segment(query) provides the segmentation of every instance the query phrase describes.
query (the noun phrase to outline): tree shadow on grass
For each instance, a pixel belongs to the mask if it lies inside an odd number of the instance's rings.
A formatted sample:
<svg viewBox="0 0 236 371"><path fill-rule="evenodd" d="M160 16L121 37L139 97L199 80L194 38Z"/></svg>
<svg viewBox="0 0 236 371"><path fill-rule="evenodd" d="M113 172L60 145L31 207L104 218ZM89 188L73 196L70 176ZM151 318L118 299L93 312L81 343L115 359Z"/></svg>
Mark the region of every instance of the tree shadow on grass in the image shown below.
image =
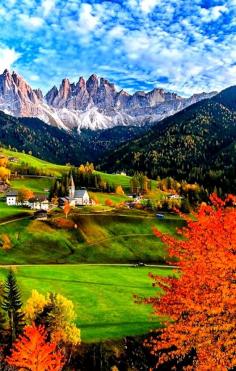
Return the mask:
<svg viewBox="0 0 236 371"><path fill-rule="evenodd" d="M150 285L149 287L146 283L142 286L133 285L129 285L123 284L123 285L112 283L105 282L91 281L87 281L67 279L60 279L51 277L46 278L46 277L30 275L18 274L18 277L24 278L31 279L39 280L40 282L45 281L60 282L64 282L70 284L77 284L88 285L103 286L114 287L123 289L124 288L133 288L138 289L153 290L153 288L150 279Z"/></svg>
<svg viewBox="0 0 236 371"><path fill-rule="evenodd" d="M161 325L161 320L157 321L151 321L145 320L147 321L138 321L132 322L134 321L126 322L117 322L107 323L109 322L101 323L103 322L95 323L87 323L79 324L80 329L91 328L100 328L119 327L130 327L131 325L140 326L147 325L152 327L159 328L163 327L162 323Z"/></svg>

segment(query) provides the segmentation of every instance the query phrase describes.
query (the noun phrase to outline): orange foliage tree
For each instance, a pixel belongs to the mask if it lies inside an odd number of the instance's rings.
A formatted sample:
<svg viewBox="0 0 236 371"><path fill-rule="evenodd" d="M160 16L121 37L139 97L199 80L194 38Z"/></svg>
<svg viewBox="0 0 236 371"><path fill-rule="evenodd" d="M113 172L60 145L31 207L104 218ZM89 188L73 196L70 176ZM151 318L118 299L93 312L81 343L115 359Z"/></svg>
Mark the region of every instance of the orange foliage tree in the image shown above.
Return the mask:
<svg viewBox="0 0 236 371"><path fill-rule="evenodd" d="M32 190L27 188L23 188L19 190L18 197L18 201L21 202L27 201L35 196L34 195L34 194Z"/></svg>
<svg viewBox="0 0 236 371"><path fill-rule="evenodd" d="M169 256L178 258L179 271L176 275L166 278L155 275L151 275L155 285L163 290L163 294L144 300L148 303L152 304L155 314L159 316L163 315L168 318L160 335L146 341L146 345L151 348L152 353L158 356L158 366L175 358L177 364L182 362L186 355L192 355L192 364L184 368L187 370L210 371L214 370L219 371L228 370L236 366L236 209L232 206L236 204L234 197L230 196L227 200L223 201L214 194L210 197L212 205L202 204L194 220L187 220L187 226L180 231L182 238L178 239L172 236L165 235L154 228L154 232L169 248Z"/></svg>
<svg viewBox="0 0 236 371"><path fill-rule="evenodd" d="M66 217L67 220L67 218L69 213L71 209L71 208L70 204L67 200L64 204L63 210Z"/></svg>
<svg viewBox="0 0 236 371"><path fill-rule="evenodd" d="M106 199L105 201L105 205L111 207L113 206L113 201L110 199Z"/></svg>
<svg viewBox="0 0 236 371"><path fill-rule="evenodd" d="M51 343L46 341L47 337L47 333L42 326L37 327L34 325L30 326L25 327L23 335L14 343L13 348L11 355L6 358L7 363L12 366L18 367L23 370L38 371L58 371L62 370L64 363L63 356L61 352L55 348L57 348L56 343Z"/></svg>

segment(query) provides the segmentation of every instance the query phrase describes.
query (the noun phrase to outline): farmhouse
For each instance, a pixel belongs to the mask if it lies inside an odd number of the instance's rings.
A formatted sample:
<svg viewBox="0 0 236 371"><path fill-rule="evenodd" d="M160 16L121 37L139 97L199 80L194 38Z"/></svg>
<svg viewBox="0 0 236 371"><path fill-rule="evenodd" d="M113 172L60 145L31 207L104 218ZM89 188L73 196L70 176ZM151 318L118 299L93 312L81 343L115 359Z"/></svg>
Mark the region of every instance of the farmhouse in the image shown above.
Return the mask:
<svg viewBox="0 0 236 371"><path fill-rule="evenodd" d="M18 205L18 192L13 190L12 190L6 193L6 202L8 206L14 206Z"/></svg>
<svg viewBox="0 0 236 371"><path fill-rule="evenodd" d="M47 211L45 210L37 210L34 214L34 218L37 220L47 220Z"/></svg>
<svg viewBox="0 0 236 371"><path fill-rule="evenodd" d="M46 196L39 196L32 198L28 201L28 205L31 209L38 210L46 210L46 212L49 208L49 201L44 197Z"/></svg>

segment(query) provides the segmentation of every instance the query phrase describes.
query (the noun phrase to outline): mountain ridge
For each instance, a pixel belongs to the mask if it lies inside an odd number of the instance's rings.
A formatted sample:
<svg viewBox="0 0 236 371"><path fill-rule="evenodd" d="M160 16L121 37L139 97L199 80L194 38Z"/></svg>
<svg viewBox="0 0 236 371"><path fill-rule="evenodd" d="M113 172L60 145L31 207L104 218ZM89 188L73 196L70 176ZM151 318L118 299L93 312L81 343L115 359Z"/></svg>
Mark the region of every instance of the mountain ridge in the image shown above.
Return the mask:
<svg viewBox="0 0 236 371"><path fill-rule="evenodd" d="M0 109L6 113L11 114L17 117L37 117L48 124L68 131L86 129L96 130L110 128L116 126L139 126L151 124L173 114L198 101L213 96L217 92L195 94L188 98L183 98L174 93L164 91L164 89L156 88L149 92L138 91L133 94L130 94L123 90L117 91L114 84L102 77L100 78L93 74L89 77L87 81L81 76L77 83L72 83L66 78L62 80L59 89L55 86L43 97L41 89L32 89L30 86L20 75L13 71L12 74L6 69L0 77Z"/></svg>
<svg viewBox="0 0 236 371"><path fill-rule="evenodd" d="M120 146L107 156L100 164L102 170L117 171L123 170L133 174L136 171L143 171L149 176L154 179L158 176L164 177L171 176L177 179L204 184L214 185L229 192L236 192L236 111L234 102L236 102L236 87L230 87L210 99L203 100L194 104L154 125L150 130L140 137Z"/></svg>

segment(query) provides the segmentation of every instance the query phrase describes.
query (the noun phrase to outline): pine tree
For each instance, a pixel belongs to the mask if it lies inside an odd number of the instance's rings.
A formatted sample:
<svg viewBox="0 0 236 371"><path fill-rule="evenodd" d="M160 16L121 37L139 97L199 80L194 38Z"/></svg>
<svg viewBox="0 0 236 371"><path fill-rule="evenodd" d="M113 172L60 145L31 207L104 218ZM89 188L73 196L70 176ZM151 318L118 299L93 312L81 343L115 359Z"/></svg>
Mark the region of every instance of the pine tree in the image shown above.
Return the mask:
<svg viewBox="0 0 236 371"><path fill-rule="evenodd" d="M8 274L4 285L3 296L2 308L8 315L12 342L14 342L16 338L20 333L24 326L24 315L21 310L22 306L21 295L19 288L18 288L16 279L14 273L12 269L10 269Z"/></svg>

